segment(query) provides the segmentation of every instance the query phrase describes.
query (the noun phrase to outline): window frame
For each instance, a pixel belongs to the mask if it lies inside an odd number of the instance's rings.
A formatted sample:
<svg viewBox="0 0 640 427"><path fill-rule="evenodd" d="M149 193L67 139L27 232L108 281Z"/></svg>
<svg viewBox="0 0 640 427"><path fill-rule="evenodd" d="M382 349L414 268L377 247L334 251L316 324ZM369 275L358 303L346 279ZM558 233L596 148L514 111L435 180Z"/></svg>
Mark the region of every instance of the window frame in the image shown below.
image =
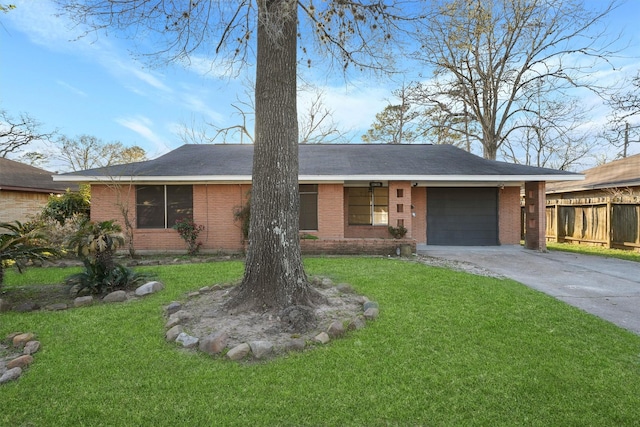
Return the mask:
<svg viewBox="0 0 640 427"><path fill-rule="evenodd" d="M348 224L351 226L388 226L389 220L389 200L388 187L350 187L348 193ZM358 221L355 217L356 215L364 217L365 213L353 213L358 207L362 208L368 205L368 222ZM367 191L367 203L355 204L355 198L364 198L362 189ZM356 195L354 190L358 190L360 194Z"/></svg>
<svg viewBox="0 0 640 427"><path fill-rule="evenodd" d="M300 202L299 221L299 225L300 231L318 231L318 184L299 184L299 198ZM307 207L306 210L303 206L303 200L310 196L313 200L315 207L313 212L314 218L309 220L315 227L311 228L302 226L307 224L306 220L303 217L304 214L311 214L312 211Z"/></svg>
<svg viewBox="0 0 640 427"><path fill-rule="evenodd" d="M157 229L155 230L170 229L174 226L170 222L186 217L193 218L193 185L179 184L175 185L159 184L140 184L135 186L136 208L136 229ZM143 199L141 202L141 194L146 190L155 191L156 195L155 200L151 199L151 203L145 203L150 199ZM149 214L141 213L144 208L152 210ZM158 197L160 188L162 186L161 197ZM154 209L160 210L161 213L153 212ZM159 217L160 213L162 216L161 222ZM190 193L188 195L182 192Z"/></svg>

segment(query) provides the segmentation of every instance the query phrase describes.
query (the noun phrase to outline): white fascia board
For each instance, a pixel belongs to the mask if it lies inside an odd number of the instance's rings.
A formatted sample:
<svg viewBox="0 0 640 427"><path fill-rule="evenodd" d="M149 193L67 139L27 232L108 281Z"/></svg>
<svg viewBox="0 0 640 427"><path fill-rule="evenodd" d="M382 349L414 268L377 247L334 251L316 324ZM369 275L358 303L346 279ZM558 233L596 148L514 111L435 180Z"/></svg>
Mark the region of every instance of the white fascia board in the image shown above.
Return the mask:
<svg viewBox="0 0 640 427"><path fill-rule="evenodd" d="M500 183L534 181L580 181L585 179L584 175L566 175L300 175L298 181L308 183L341 183L349 181L413 181L423 184L430 183L455 182L460 183L467 182ZM88 176L74 175L52 175L54 182L181 182L206 183L214 182L219 183L250 183L253 178L249 175L222 175L200 176Z"/></svg>
<svg viewBox="0 0 640 427"><path fill-rule="evenodd" d="M298 181L313 182L336 182L359 181L411 181L423 183L454 182L490 182L497 183L535 181L581 181L585 179L584 175L567 174L569 175L351 175L333 176L321 175L317 176L307 175L301 175Z"/></svg>

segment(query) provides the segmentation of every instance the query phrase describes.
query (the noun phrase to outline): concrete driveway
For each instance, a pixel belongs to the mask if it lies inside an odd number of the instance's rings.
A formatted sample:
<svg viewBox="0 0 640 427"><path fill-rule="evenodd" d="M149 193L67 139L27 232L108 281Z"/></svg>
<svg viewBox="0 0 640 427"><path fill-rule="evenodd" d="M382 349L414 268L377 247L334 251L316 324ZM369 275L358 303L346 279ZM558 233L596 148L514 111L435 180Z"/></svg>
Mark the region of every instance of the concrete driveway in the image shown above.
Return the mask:
<svg viewBox="0 0 640 427"><path fill-rule="evenodd" d="M418 246L418 254L453 261L470 263L479 267L512 279L611 322L623 328L640 335L640 263L615 259L554 251L545 253L525 249L519 246L473 247L425 246Z"/></svg>

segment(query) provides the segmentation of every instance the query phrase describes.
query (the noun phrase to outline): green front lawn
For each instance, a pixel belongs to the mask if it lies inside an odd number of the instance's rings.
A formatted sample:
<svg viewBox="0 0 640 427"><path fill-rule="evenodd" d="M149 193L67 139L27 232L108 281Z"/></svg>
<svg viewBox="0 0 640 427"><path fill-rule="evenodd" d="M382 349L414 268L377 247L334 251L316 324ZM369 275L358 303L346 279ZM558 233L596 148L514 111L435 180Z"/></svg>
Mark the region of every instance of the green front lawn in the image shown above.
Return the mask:
<svg viewBox="0 0 640 427"><path fill-rule="evenodd" d="M636 262L640 262L640 252L631 250L615 249L611 249L600 246L579 245L577 244L563 243L547 242L547 249L552 250L584 254L587 255L594 255L612 258L616 258Z"/></svg>
<svg viewBox="0 0 640 427"><path fill-rule="evenodd" d="M170 426L251 425L373 426L390 425L447 425L632 426L640 421L640 337L515 282L488 278L393 259L375 258L314 258L305 260L308 274L327 275L336 282L347 282L381 305L381 317L366 328L319 349L260 364L239 364L177 349L164 341L162 306L199 287L239 279L243 263L233 262L151 267L143 270L154 272L167 288L159 294L124 304L102 305L59 312L3 313L0 318L0 338L14 331L34 331L43 347L20 380L0 387L0 425L14 426L139 425ZM6 286L13 286L17 278L9 273Z"/></svg>

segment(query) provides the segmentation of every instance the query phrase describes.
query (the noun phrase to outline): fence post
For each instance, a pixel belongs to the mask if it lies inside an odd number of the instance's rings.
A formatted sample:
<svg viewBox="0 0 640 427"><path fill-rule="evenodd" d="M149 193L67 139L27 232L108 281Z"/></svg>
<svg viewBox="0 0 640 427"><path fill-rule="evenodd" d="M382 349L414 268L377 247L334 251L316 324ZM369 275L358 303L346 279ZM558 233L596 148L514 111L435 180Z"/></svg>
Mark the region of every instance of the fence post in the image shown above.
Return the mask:
<svg viewBox="0 0 640 427"><path fill-rule="evenodd" d="M607 202L606 224L607 236L607 248L612 248L613 231L612 224L612 204L610 198L609 198Z"/></svg>
<svg viewBox="0 0 640 427"><path fill-rule="evenodd" d="M556 242L560 242L560 234L559 223L560 225L559 216L560 218L559 209L560 205L556 202L555 204L554 215L554 227L556 236Z"/></svg>

